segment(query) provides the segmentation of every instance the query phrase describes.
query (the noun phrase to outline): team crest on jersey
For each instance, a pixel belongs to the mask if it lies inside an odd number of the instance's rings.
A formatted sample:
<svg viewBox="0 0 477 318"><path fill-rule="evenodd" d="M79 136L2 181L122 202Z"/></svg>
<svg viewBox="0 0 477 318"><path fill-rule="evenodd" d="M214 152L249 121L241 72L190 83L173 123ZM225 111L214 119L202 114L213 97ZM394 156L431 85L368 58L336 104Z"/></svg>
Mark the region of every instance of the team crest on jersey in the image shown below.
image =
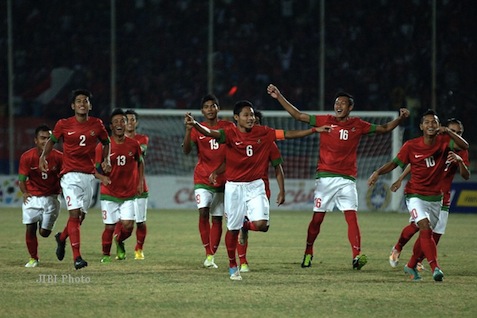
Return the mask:
<svg viewBox="0 0 477 318"><path fill-rule="evenodd" d="M96 131L92 130L91 129L90 136L95 136L95 132Z"/></svg>

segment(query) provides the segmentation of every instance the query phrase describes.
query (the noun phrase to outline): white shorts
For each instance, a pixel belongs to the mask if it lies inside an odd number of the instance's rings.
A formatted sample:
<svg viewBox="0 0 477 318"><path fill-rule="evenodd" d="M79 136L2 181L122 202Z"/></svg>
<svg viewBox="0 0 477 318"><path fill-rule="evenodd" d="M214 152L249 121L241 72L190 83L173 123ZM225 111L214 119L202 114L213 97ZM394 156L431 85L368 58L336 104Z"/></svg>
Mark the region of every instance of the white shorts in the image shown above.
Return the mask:
<svg viewBox="0 0 477 318"><path fill-rule="evenodd" d="M224 192L214 192L204 188L200 188L195 190L195 197L198 209L206 207L209 207L209 214L213 216L224 216Z"/></svg>
<svg viewBox="0 0 477 318"><path fill-rule="evenodd" d="M135 220L135 215L138 208L136 200L127 200L123 202L118 202L105 200L101 200L101 208L103 223L106 224L114 224L121 220Z"/></svg>
<svg viewBox="0 0 477 318"><path fill-rule="evenodd" d="M95 179L94 175L90 174L75 172L69 172L61 177L60 183L65 201L67 209L68 210L80 209L82 212L86 213L91 204L93 195L93 188Z"/></svg>
<svg viewBox="0 0 477 318"><path fill-rule="evenodd" d="M250 182L226 182L225 187L224 202L227 220L227 228L230 230L239 230L243 224L245 216L248 216L250 221L266 220L269 221L269 201L266 195L264 183L262 179L260 179Z"/></svg>
<svg viewBox="0 0 477 318"><path fill-rule="evenodd" d="M34 196L30 197L28 203L23 203L22 208L22 218L23 224L32 224L41 221L41 228L47 230L51 231L52 230L60 212L60 202L57 195L53 195L51 196Z"/></svg>
<svg viewBox="0 0 477 318"><path fill-rule="evenodd" d="M416 224L420 221L427 218L430 222L432 228L437 224L440 215L441 201L426 201L421 199L417 197L406 197L406 203L407 207L410 214L410 222L415 222Z"/></svg>
<svg viewBox="0 0 477 318"><path fill-rule="evenodd" d="M147 212L148 198L139 198L135 199L137 202L137 208L138 206L137 212L135 218L135 222L137 223L141 223L146 221L147 217Z"/></svg>
<svg viewBox="0 0 477 318"><path fill-rule="evenodd" d="M322 177L315 180L314 202L313 211L316 212L331 212L336 207L341 211L352 210L357 211L358 205L358 195L355 181L340 177Z"/></svg>
<svg viewBox="0 0 477 318"><path fill-rule="evenodd" d="M444 208L441 208L438 221L437 222L433 227L433 232L437 233L442 235L445 234L446 224L447 226L448 218L449 214L448 207Z"/></svg>

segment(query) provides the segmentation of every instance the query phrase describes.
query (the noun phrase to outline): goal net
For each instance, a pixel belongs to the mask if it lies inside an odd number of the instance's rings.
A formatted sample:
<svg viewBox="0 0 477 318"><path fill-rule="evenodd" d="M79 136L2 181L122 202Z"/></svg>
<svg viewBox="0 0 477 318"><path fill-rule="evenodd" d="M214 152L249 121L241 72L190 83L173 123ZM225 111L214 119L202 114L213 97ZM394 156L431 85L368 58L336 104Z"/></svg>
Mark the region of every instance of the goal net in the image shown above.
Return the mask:
<svg viewBox="0 0 477 318"><path fill-rule="evenodd" d="M184 114L189 111L198 122L203 120L200 111L180 110L145 109L134 109L139 115L139 132L148 135L150 139L146 164L146 174L164 176L190 176L192 181L192 175L197 159L195 149L188 155L184 155L181 146L185 132L184 121ZM398 128L388 134L363 136L358 149L358 192L368 191L366 180L374 170L390 160L396 155L402 144L402 129ZM314 181L319 145L319 135L314 135L303 138L276 142L284 160L283 166L287 183L292 180ZM373 209L373 205L378 209L385 203L395 210L400 210L398 197L389 193L389 185L400 175L401 169L395 169L392 174L388 174L380 177L382 190L376 189L381 194L365 194L365 199L377 202L369 202L365 210ZM263 124L273 128L289 130L310 128L307 124L294 120L286 111L263 111ZM398 112L371 112L353 111L351 115L375 124L385 124L398 116ZM233 120L231 110L222 110L219 114L220 118L226 120ZM270 179L275 178L274 170L270 166ZM329 112L308 112L312 114L329 114Z"/></svg>

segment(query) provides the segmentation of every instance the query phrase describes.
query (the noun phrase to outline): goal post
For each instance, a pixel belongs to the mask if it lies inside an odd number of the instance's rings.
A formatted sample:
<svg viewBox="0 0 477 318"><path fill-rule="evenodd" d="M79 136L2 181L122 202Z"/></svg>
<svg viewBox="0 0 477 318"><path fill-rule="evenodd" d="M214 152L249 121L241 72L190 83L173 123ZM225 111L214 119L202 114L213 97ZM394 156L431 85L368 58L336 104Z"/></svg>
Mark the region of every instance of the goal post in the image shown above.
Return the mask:
<svg viewBox="0 0 477 318"><path fill-rule="evenodd" d="M186 112L190 112L198 122L204 119L199 110L141 109L135 109L139 116L139 123L138 132L148 135L150 139L146 163L146 176L156 176L160 179L166 176L175 177L188 177L192 186L192 177L197 158L195 150L190 155L184 155L181 146L185 131L184 124L184 117ZM374 210L401 211L403 207L402 186L398 193L392 193L389 189L392 182L396 179L402 171L399 167L391 173L380 177L379 182L372 188L368 188L366 182L371 173L383 164L391 160L397 153L402 145L403 129L398 126L392 133L378 135L370 134L362 137L358 150L358 173L357 184L360 210ZM285 200L290 201L286 207L290 209L312 209L312 191L318 155L319 143L319 134L307 137L276 142L284 160L283 164L287 193L289 189L290 197ZM288 130L309 128L307 124L294 120L286 111L274 110L263 110L263 124L273 128ZM398 111L352 111L351 116L360 118L374 124L384 124L398 117ZM232 111L223 109L219 113L220 118L226 120L233 120ZM272 194L272 200L278 191L275 180L271 180ZM325 115L331 112L307 112L311 115ZM270 178L275 179L274 171L270 166ZM296 199L300 195L303 199Z"/></svg>

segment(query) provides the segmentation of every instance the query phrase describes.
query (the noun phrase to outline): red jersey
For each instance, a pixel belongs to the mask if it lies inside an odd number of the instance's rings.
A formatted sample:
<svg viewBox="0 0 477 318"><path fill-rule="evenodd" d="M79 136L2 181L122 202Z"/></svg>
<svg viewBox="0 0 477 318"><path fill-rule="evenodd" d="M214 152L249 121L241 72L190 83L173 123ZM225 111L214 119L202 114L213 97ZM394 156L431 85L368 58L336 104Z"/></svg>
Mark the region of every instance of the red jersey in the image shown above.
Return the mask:
<svg viewBox="0 0 477 318"><path fill-rule="evenodd" d="M278 147L274 141L270 151L269 163L270 162L273 168L283 163L283 158L282 160L281 154ZM271 193L269 183L269 177L268 168L267 170L262 178L264 182L265 186L266 196L267 194L268 199L270 199Z"/></svg>
<svg viewBox="0 0 477 318"><path fill-rule="evenodd" d="M141 134L134 134L136 135L132 138L139 142L143 158L145 158L149 141L149 137L147 135ZM145 176L144 178L144 182L143 186L144 192L143 194L147 194L148 192L148 188Z"/></svg>
<svg viewBox="0 0 477 318"><path fill-rule="evenodd" d="M63 161L63 153L53 148L52 150L46 159L48 163L48 172L42 172L39 168L39 156L37 147L32 149L28 150L21 155L19 163L19 173L18 180L21 181L26 182L26 187L29 193L35 196L48 196L60 193L60 173Z"/></svg>
<svg viewBox="0 0 477 318"><path fill-rule="evenodd" d="M434 145L425 145L423 136L406 141L393 161L403 168L408 164L411 164L411 177L405 188L405 194L414 194L426 196L441 196L441 182L449 149L450 136L446 135L437 135Z"/></svg>
<svg viewBox="0 0 477 318"><path fill-rule="evenodd" d="M198 161L194 170L194 183L196 188L199 188L203 186L219 188L224 186L225 182L225 174L217 175L216 184L212 185L209 180L210 174L220 166L225 161L225 152L226 146L218 143L216 139L202 135L197 130L193 129L191 132L191 141L197 146ZM231 122L222 120L218 120L217 125L213 126L210 126L205 122L200 123L204 126L215 130L220 129L224 129L227 127L236 126Z"/></svg>
<svg viewBox="0 0 477 318"><path fill-rule="evenodd" d="M320 173L329 173L356 178L357 176L357 149L362 136L376 131L376 125L370 123L362 120L356 117L350 117L345 121L340 121L336 120L335 116L329 115L318 115L316 116L310 116L310 125L317 127L325 125L329 125L333 129L328 133L324 133L320 134L320 138L318 162L316 170L318 175Z"/></svg>
<svg viewBox="0 0 477 318"><path fill-rule="evenodd" d="M109 144L109 136L101 120L90 116L86 122L80 123L74 116L69 118L58 120L50 137L56 144L62 137L63 141L63 151L65 155L61 174L72 172L81 172L90 174L94 174L94 164L95 148L99 140L103 144Z"/></svg>
<svg viewBox="0 0 477 318"><path fill-rule="evenodd" d="M451 185L455 175L459 169L459 164L446 162L444 173L441 180L442 184L441 185L443 197L443 206L450 206L451 200ZM470 163L467 150L458 150L460 151L453 150L457 154L463 159L463 163L468 167L470 166ZM451 143L452 145L452 140Z"/></svg>
<svg viewBox="0 0 477 318"><path fill-rule="evenodd" d="M277 139L276 134L276 130L266 126L253 126L250 132L240 132L234 124L221 130L221 136L218 142L227 144L226 157L226 167L225 176L227 181L244 182L250 182L261 178L268 173L269 160L274 141Z"/></svg>
<svg viewBox="0 0 477 318"><path fill-rule="evenodd" d="M111 138L111 161L112 171L108 174L112 183L106 186L101 183L101 199L105 199L115 201L114 199L130 199L135 197L137 192L138 178L139 177L138 162L142 160L141 153L141 149L139 143L135 140L126 136L124 142L118 145L114 139L115 138ZM102 152L103 146L99 143L96 147L96 165L99 166L102 161Z"/></svg>

